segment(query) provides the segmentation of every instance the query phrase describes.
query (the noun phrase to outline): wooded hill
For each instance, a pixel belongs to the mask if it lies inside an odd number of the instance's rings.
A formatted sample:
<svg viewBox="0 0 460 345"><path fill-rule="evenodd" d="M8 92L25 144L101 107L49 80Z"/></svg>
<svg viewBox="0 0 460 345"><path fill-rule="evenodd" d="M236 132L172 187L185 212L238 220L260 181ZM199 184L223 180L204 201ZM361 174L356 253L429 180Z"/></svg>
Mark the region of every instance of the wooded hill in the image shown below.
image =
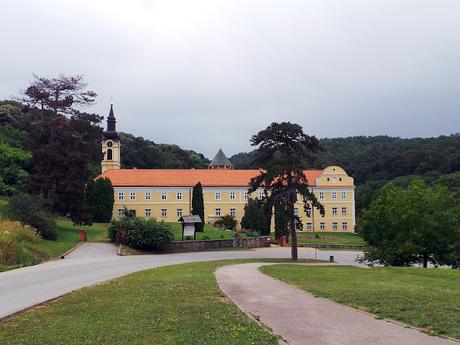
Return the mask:
<svg viewBox="0 0 460 345"><path fill-rule="evenodd" d="M400 185L406 185L410 179L417 176L421 177L430 184L436 183L442 176L460 171L460 133L448 136L442 136L435 138L418 138L404 139L396 137L382 136L368 137L364 136L341 138L328 138L319 140L324 150L318 157L316 163L309 168L323 168L330 165L338 165L344 168L349 174L355 178L357 207L358 211L367 206L374 197L379 189L387 182L392 181ZM250 168L252 159L255 155L255 151L247 153L239 153L230 157L230 161L238 168Z"/></svg>

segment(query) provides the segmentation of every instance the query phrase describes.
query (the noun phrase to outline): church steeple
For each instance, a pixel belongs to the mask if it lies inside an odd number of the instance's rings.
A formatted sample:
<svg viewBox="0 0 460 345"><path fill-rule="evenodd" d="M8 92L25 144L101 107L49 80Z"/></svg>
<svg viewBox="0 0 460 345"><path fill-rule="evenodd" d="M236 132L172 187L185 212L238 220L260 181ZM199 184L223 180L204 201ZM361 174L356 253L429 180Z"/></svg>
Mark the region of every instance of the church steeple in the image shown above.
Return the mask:
<svg viewBox="0 0 460 345"><path fill-rule="evenodd" d="M120 154L120 141L118 133L116 130L116 120L113 109L113 104L111 104L109 114L107 118L107 130L103 132L102 151L104 156L101 164L102 174L107 170L114 169L120 169L121 164L120 163L121 159Z"/></svg>
<svg viewBox="0 0 460 345"><path fill-rule="evenodd" d="M109 115L107 119L107 131L110 132L116 132L116 119L114 115L113 107L113 103L111 103L110 108Z"/></svg>

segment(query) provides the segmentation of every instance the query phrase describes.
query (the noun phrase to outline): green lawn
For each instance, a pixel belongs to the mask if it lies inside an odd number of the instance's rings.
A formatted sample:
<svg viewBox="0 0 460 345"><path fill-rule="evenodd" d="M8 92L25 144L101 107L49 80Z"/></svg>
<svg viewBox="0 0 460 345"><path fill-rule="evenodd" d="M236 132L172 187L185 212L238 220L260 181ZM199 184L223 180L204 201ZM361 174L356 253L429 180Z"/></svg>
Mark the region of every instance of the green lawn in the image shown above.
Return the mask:
<svg viewBox="0 0 460 345"><path fill-rule="evenodd" d="M28 311L10 320L0 324L0 344L25 344L30 345L67 344L99 344L206 344L211 345L244 344L277 344L277 338L263 327L250 319L226 298L217 285L214 274L215 269L224 264L239 263L244 261L216 261L163 267L135 273L118 279L73 292L47 306Z"/></svg>
<svg viewBox="0 0 460 345"><path fill-rule="evenodd" d="M207 239L212 239L210 240L219 239L232 239L232 231L226 231L216 228L209 224L204 224L204 232L196 232L196 240ZM182 227L181 223L174 223L166 223L171 226L174 232L174 241L182 241Z"/></svg>
<svg viewBox="0 0 460 345"><path fill-rule="evenodd" d="M57 241L51 241L43 240L38 243L31 245L32 248L45 254L50 258L54 258L58 257L74 246L79 243L79 232L80 228L85 228L88 232L88 241L93 242L99 242L108 241L107 236L107 231L106 231L108 224L94 224L90 227L86 226L80 227L73 225L71 220L63 218L56 219L58 230L58 237Z"/></svg>
<svg viewBox="0 0 460 345"><path fill-rule="evenodd" d="M353 267L312 267L285 265L264 266L260 269L265 273L310 292L317 296L324 297L349 306L375 314L380 317L393 319L425 329L428 333L445 335L460 339L460 271L447 269L393 268L362 269Z"/></svg>
<svg viewBox="0 0 460 345"><path fill-rule="evenodd" d="M326 244L349 245L365 245L365 241L359 236L355 234L349 233L341 233L319 232L297 232L298 242L300 244ZM272 234L272 238L274 239L274 234Z"/></svg>

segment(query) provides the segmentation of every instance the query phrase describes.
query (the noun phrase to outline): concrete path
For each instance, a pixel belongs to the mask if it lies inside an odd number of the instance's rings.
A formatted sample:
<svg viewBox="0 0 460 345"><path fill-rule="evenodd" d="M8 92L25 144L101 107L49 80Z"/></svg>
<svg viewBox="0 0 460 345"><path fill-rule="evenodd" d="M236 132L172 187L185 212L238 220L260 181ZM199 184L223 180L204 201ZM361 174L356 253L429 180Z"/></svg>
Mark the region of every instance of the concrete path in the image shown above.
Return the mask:
<svg viewBox="0 0 460 345"><path fill-rule="evenodd" d="M322 298L317 298L304 291L263 274L258 268L267 263L253 263L247 264L224 266L216 270L216 277L221 288L240 309L259 320L281 336L289 345L436 345L459 345L459 343L438 337L433 337L416 330L382 320L376 319L372 316Z"/></svg>
<svg viewBox="0 0 460 345"><path fill-rule="evenodd" d="M80 258L103 257L113 257L118 255L118 248L114 244L108 243L84 243L69 254L64 258L69 259Z"/></svg>
<svg viewBox="0 0 460 345"><path fill-rule="evenodd" d="M102 257L89 257L57 260L38 265L0 273L0 319L24 309L60 296L74 290L138 271L162 266L192 262L226 259L265 258L290 258L290 248L262 248L257 250L245 251L234 251L202 252L175 254ZM317 259L328 260L329 255L334 255L337 261L347 264L355 264L355 259L359 252L343 251L317 251ZM302 247L299 251L301 258L314 258L314 250Z"/></svg>

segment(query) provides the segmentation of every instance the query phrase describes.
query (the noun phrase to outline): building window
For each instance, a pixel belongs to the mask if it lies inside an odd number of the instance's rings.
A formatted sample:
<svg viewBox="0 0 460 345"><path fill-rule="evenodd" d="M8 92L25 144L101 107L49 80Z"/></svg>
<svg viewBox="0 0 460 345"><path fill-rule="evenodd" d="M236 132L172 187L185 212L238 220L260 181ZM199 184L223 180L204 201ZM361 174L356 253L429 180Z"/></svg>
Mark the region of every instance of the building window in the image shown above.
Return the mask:
<svg viewBox="0 0 460 345"><path fill-rule="evenodd" d="M320 192L319 195L319 199L324 199L324 192Z"/></svg>
<svg viewBox="0 0 460 345"><path fill-rule="evenodd" d="M113 158L111 157L113 157L112 153L112 149L108 149L107 152L107 160L112 160Z"/></svg>
<svg viewBox="0 0 460 345"><path fill-rule="evenodd" d="M145 200L151 200L151 193L150 192L146 192L145 195Z"/></svg>
<svg viewBox="0 0 460 345"><path fill-rule="evenodd" d="M345 192L341 192L341 197L342 199L346 199L347 197L347 193Z"/></svg>
<svg viewBox="0 0 460 345"><path fill-rule="evenodd" d="M221 192L215 192L215 200L221 200Z"/></svg>
<svg viewBox="0 0 460 345"><path fill-rule="evenodd" d="M230 215L232 216L236 216L236 208L230 208Z"/></svg>
<svg viewBox="0 0 460 345"><path fill-rule="evenodd" d="M167 192L162 192L161 195L161 200L167 200Z"/></svg>
<svg viewBox="0 0 460 345"><path fill-rule="evenodd" d="M346 207L342 207L341 211L342 215L346 215L347 213L347 208Z"/></svg>
<svg viewBox="0 0 460 345"><path fill-rule="evenodd" d="M333 222L333 230L338 230L338 223L337 222Z"/></svg>
<svg viewBox="0 0 460 345"><path fill-rule="evenodd" d="M337 215L338 213L337 207L333 207L332 209L332 213L333 215Z"/></svg>
<svg viewBox="0 0 460 345"><path fill-rule="evenodd" d="M151 216L151 209L149 208L147 209L145 209L145 216L146 218L150 218Z"/></svg>
<svg viewBox="0 0 460 345"><path fill-rule="evenodd" d="M217 216L221 216L221 208L216 208L215 211L215 215Z"/></svg>
<svg viewBox="0 0 460 345"><path fill-rule="evenodd" d="M230 192L230 200L235 200L236 196L236 193L234 192Z"/></svg>
<svg viewBox="0 0 460 345"><path fill-rule="evenodd" d="M332 196L331 194L332 198L333 199L337 199L337 192L332 192Z"/></svg>
<svg viewBox="0 0 460 345"><path fill-rule="evenodd" d="M261 200L264 198L264 192L259 192L258 195L258 199Z"/></svg>
<svg viewBox="0 0 460 345"><path fill-rule="evenodd" d="M325 223L324 222L320 222L320 230L325 230Z"/></svg>
<svg viewBox="0 0 460 345"><path fill-rule="evenodd" d="M136 193L135 192L131 192L130 195L130 200L136 200Z"/></svg>
<svg viewBox="0 0 460 345"><path fill-rule="evenodd" d="M163 209L165 208L161 209L161 217L167 217L167 209Z"/></svg>
<svg viewBox="0 0 460 345"><path fill-rule="evenodd" d="M312 230L312 223L307 223L306 225L306 229L310 231Z"/></svg>
<svg viewBox="0 0 460 345"><path fill-rule="evenodd" d="M124 214L123 211L125 210L121 208L122 209L118 209L118 218L122 218Z"/></svg>
<svg viewBox="0 0 460 345"><path fill-rule="evenodd" d="M298 208L294 208L294 216L298 216L299 214L299 209Z"/></svg>
<svg viewBox="0 0 460 345"><path fill-rule="evenodd" d="M124 200L124 193L123 192L119 192L118 195L118 200Z"/></svg>
<svg viewBox="0 0 460 345"><path fill-rule="evenodd" d="M176 210L176 216L178 217L182 217L183 215L183 209L181 208L177 209Z"/></svg>
<svg viewBox="0 0 460 345"><path fill-rule="evenodd" d="M176 199L178 200L182 200L183 198L183 193L181 192L177 192L176 195Z"/></svg>
<svg viewBox="0 0 460 345"><path fill-rule="evenodd" d="M348 226L347 222L343 222L342 225L342 230L348 230Z"/></svg>
<svg viewBox="0 0 460 345"><path fill-rule="evenodd" d="M248 200L249 196L249 194L250 193L246 192L244 194L244 200Z"/></svg>
<svg viewBox="0 0 460 345"><path fill-rule="evenodd" d="M311 217L312 213L312 209L310 208L311 209L307 209L306 213L307 217Z"/></svg>

